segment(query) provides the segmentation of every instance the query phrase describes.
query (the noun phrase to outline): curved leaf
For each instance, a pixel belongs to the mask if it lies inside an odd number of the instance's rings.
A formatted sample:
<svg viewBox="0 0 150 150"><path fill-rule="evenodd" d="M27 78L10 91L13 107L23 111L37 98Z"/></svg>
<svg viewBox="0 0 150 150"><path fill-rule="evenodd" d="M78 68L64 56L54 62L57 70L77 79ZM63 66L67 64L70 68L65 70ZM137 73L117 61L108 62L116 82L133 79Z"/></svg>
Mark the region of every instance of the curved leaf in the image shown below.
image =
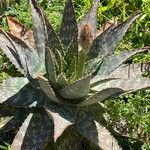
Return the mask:
<svg viewBox="0 0 150 150"><path fill-rule="evenodd" d="M74 123L75 115L76 108L73 106L65 104L67 105L65 105L53 102L49 100L48 99L45 105L45 108L50 117L53 119L54 125L54 140L56 141L59 136L61 136L61 135L66 128Z"/></svg>
<svg viewBox="0 0 150 150"><path fill-rule="evenodd" d="M29 82L28 79L27 79L23 77L10 77L1 84L0 85L0 92L1 90L0 95L0 103L3 103L4 102L9 98L17 93Z"/></svg>
<svg viewBox="0 0 150 150"><path fill-rule="evenodd" d="M48 80L42 76L39 76L38 79L38 81L43 91L51 100L56 102L60 102L56 96L55 93L48 82Z"/></svg>
<svg viewBox="0 0 150 150"><path fill-rule="evenodd" d="M101 65L99 70L96 76L94 76L91 82L92 83L97 82L99 80L106 78L117 68L124 63L131 57L134 55L148 50L150 48L139 48L132 51L127 51L119 53L121 54L115 55L117 54L111 55L112 56L106 58Z"/></svg>
<svg viewBox="0 0 150 150"><path fill-rule="evenodd" d="M74 131L73 127L68 127L63 133L61 137L59 137L56 143L56 149L59 150L81 150L83 149L80 142L80 138L78 134Z"/></svg>
<svg viewBox="0 0 150 150"><path fill-rule="evenodd" d="M0 31L0 36L3 36L0 39L0 47L11 61L15 64L13 65L17 65L16 67L23 69L25 74L27 74L27 70L29 70L30 75L34 78L35 78L38 73L44 74L43 73L45 72L44 63L42 63L38 57L38 56L35 51L30 49L25 43L18 38L12 35L1 30ZM27 67L26 64L26 60L27 62ZM28 69L27 68L28 65Z"/></svg>
<svg viewBox="0 0 150 150"><path fill-rule="evenodd" d="M77 99L87 96L88 92L89 94L90 86L90 80L91 76L89 76L91 75L87 76L78 80L67 86L63 88L60 92L62 96L63 97L69 99Z"/></svg>
<svg viewBox="0 0 150 150"><path fill-rule="evenodd" d="M49 46L49 48L53 50L57 49L58 50L62 53L62 46L55 32L52 27L48 21L47 17L46 16L42 10L37 4L35 0L30 0L31 11L32 17L33 29L35 41L37 50L39 55L43 62L45 58L45 47L48 46Z"/></svg>
<svg viewBox="0 0 150 150"><path fill-rule="evenodd" d="M45 98L45 94L40 90L36 88L30 83L28 83L28 80L24 78L10 78L7 80L2 84L0 86L1 93L0 94L0 103L4 103L9 105L18 106L28 106L35 101L43 101Z"/></svg>
<svg viewBox="0 0 150 150"><path fill-rule="evenodd" d="M123 93L125 92L121 89L117 88L108 88L106 89L102 89L104 90L100 91L97 93L89 97L84 101L81 103L77 105L79 106L83 106L90 105L96 103L100 101L102 101L106 99L118 96Z"/></svg>
<svg viewBox="0 0 150 150"><path fill-rule="evenodd" d="M102 91L104 89L111 88L109 87L113 88L117 88L122 89L125 93L128 92L132 92L144 89L150 88L150 79L144 79L138 78L140 79L136 78L138 79L134 78L136 79L132 78L134 79L116 79L108 81L109 82L102 83L92 88L93 91Z"/></svg>
<svg viewBox="0 0 150 150"><path fill-rule="evenodd" d="M23 123L26 118L28 114L24 112L18 112L20 113L16 115L12 118L1 128L0 129L0 134L7 132L18 127Z"/></svg>
<svg viewBox="0 0 150 150"><path fill-rule="evenodd" d="M106 31L101 34L95 39L93 44L89 53L89 58L92 59L96 57L99 57L103 59L104 58L107 56L113 54L115 50L118 45L124 36L128 29L137 18L142 14L139 13L137 13L132 16L126 21L121 24L119 24L119 25L115 27L111 27L106 30Z"/></svg>
<svg viewBox="0 0 150 150"><path fill-rule="evenodd" d="M51 119L44 110L42 112L34 114L29 114L27 118L19 130L12 144L11 149L14 150L34 150L43 149L52 137L53 135L53 123Z"/></svg>
<svg viewBox="0 0 150 150"><path fill-rule="evenodd" d="M52 119L54 123L54 141L56 141L58 137L60 137L64 131L68 126L72 125L72 122L69 121L62 117L57 113L51 112L50 110L46 109L46 110L48 114Z"/></svg>
<svg viewBox="0 0 150 150"><path fill-rule="evenodd" d="M106 128L99 124L90 113L91 113L88 108L85 107L84 109L80 109L77 116L76 117L76 125L75 123L76 130L89 140L95 144L100 148L106 150L112 150L110 149L116 150L120 150L120 146L119 148L118 144L115 139Z"/></svg>

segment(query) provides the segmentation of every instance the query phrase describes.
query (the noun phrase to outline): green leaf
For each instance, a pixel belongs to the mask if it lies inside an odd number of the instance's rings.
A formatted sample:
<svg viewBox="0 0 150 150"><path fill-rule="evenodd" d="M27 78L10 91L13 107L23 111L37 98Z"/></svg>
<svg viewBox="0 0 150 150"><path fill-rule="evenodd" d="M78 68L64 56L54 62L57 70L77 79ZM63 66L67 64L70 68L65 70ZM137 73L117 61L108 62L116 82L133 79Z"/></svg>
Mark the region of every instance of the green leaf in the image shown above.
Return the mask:
<svg viewBox="0 0 150 150"><path fill-rule="evenodd" d="M83 149L80 142L81 142L80 139L81 141L80 137L81 138L75 131L73 127L69 127L63 132L62 136L59 137L56 143L56 149L59 150L81 150Z"/></svg>
<svg viewBox="0 0 150 150"><path fill-rule="evenodd" d="M76 107L72 106L73 105L62 104L56 103L52 101L48 100L47 101L45 105L45 108L50 117L53 119L54 125L54 140L56 141L59 136L61 136L61 135L66 128L74 123L75 117L75 115Z"/></svg>
<svg viewBox="0 0 150 150"><path fill-rule="evenodd" d="M66 120L67 120L72 123L74 123L76 108L74 105L66 104L68 103L62 104L51 101L49 100L51 99L47 99L45 106L45 108L51 112L56 113L60 116Z"/></svg>
<svg viewBox="0 0 150 150"><path fill-rule="evenodd" d="M0 134L4 133L16 128L22 124L26 118L27 117L27 113L22 111L23 112L20 112L12 118L1 128L0 129Z"/></svg>
<svg viewBox="0 0 150 150"><path fill-rule="evenodd" d="M91 82L92 83L97 82L97 81L108 77L112 72L113 71L128 60L128 59L134 55L148 50L150 48L139 48L132 51L128 51L122 52L121 53L117 55L115 54L110 56L105 59L101 65L99 70L96 76L94 76Z"/></svg>
<svg viewBox="0 0 150 150"><path fill-rule="evenodd" d="M1 41L0 47L12 62L13 62L14 58L19 65L24 71L24 74L27 74L27 69L28 71L29 69L29 73L34 79L38 73L44 74L43 73L45 72L44 63L42 63L38 57L38 56L35 50L34 49L30 49L22 40L14 36L9 33L7 33L4 31L0 30L0 36L2 36L2 38L0 38L0 43ZM27 64L26 66L26 62L27 60ZM28 69L27 68L28 65ZM2 44L3 43L5 44Z"/></svg>
<svg viewBox="0 0 150 150"><path fill-rule="evenodd" d="M11 149L14 150L32 150L43 149L52 137L53 135L53 123L51 119L44 110L39 113L33 114L29 114L27 118L23 124L20 128L12 144Z"/></svg>
<svg viewBox="0 0 150 150"><path fill-rule="evenodd" d="M150 72L150 65L147 63L143 64L143 63L139 64L124 64L120 66L112 72L109 76L109 78L136 78L140 77L144 74Z"/></svg>
<svg viewBox="0 0 150 150"><path fill-rule="evenodd" d="M42 76L39 76L38 79L38 81L43 91L52 101L59 102L60 104L60 102L56 96L55 93L52 88L48 82L48 80Z"/></svg>
<svg viewBox="0 0 150 150"><path fill-rule="evenodd" d="M111 150L113 149L118 150L121 148L118 145L118 144L114 138L107 129L97 122L91 114L88 107L83 108L85 109L80 109L76 117L76 122L75 124L76 130L89 140L95 144L100 148L106 150Z"/></svg>
<svg viewBox="0 0 150 150"><path fill-rule="evenodd" d="M0 85L0 92L1 90L0 95L0 103L3 103L4 102L9 98L17 93L24 87L25 87L25 85L29 82L28 79L27 79L23 77L10 77L1 84Z"/></svg>
<svg viewBox="0 0 150 150"><path fill-rule="evenodd" d="M48 77L48 78L50 82L51 83L53 83L51 84L55 86L56 84L56 71L54 61L53 54L51 50L46 47L45 52L45 64Z"/></svg>
<svg viewBox="0 0 150 150"><path fill-rule="evenodd" d="M40 89L36 88L30 83L29 84L27 79L22 77L18 78L13 78L11 77L2 84L0 86L1 93L0 94L0 103L4 103L9 105L18 106L28 106L35 101L44 101L45 95Z"/></svg>
<svg viewBox="0 0 150 150"><path fill-rule="evenodd" d="M116 48L124 36L128 29L137 18L142 14L139 13L137 13L132 16L126 21L121 24L119 24L119 25L115 27L111 27L106 30L106 31L101 34L95 39L93 44L89 53L89 58L92 59L98 57L102 58L102 59L109 55L113 54Z"/></svg>
<svg viewBox="0 0 150 150"><path fill-rule="evenodd" d="M34 36L37 50L39 55L43 62L44 62L45 56L45 48L47 45L50 49L55 50L55 49L60 51L62 53L63 48L58 38L58 37L52 27L48 21L47 17L46 16L42 10L37 4L35 0L30 0L31 11L33 27Z"/></svg>
<svg viewBox="0 0 150 150"><path fill-rule="evenodd" d="M77 99L87 96L88 92L89 94L90 86L90 81L91 77L90 75L85 77L84 77L78 80L63 88L60 92L62 96L63 97L69 99Z"/></svg>
<svg viewBox="0 0 150 150"><path fill-rule="evenodd" d="M75 14L73 6L72 0L67 0L65 6L63 18L60 31L60 35L59 35L61 40L65 47L66 48L68 49L66 58L67 58L67 62L71 62L73 57L77 58L78 56L78 28L75 16Z"/></svg>
<svg viewBox="0 0 150 150"><path fill-rule="evenodd" d="M67 127L73 124L73 123L60 116L59 114L51 111L47 109L46 110L48 114L52 119L54 123L54 141L56 141L58 137L60 137L64 131Z"/></svg>
<svg viewBox="0 0 150 150"><path fill-rule="evenodd" d="M88 11L84 17L79 24L79 32L80 32L84 25L88 24L89 25L92 27L92 34L95 38L97 31L97 20L98 10L98 6L99 0L93 0L93 4L89 11Z"/></svg>
<svg viewBox="0 0 150 150"><path fill-rule="evenodd" d="M96 103L100 101L102 101L106 99L118 96L123 93L125 92L121 89L117 88L108 88L106 89L102 89L104 90L100 91L93 95L89 97L84 101L81 103L77 105L79 106L83 106L90 105Z"/></svg>
<svg viewBox="0 0 150 150"><path fill-rule="evenodd" d="M94 91L95 91L99 92L97 91L102 91L104 89L111 88L109 87L114 88L118 88L123 90L125 94L127 92L132 92L144 89L150 88L150 79L133 78L134 79L117 79L111 80L107 82L102 83L92 88L90 89Z"/></svg>
<svg viewBox="0 0 150 150"><path fill-rule="evenodd" d="M7 36L5 33L6 32L3 32L0 28L0 49L4 50L3 51L7 56L10 60L21 73L24 74L23 66L22 65L19 57L16 55L16 57L13 55L9 48L11 47L11 48L15 47L9 42L11 41Z"/></svg>
<svg viewBox="0 0 150 150"><path fill-rule="evenodd" d="M17 114L21 111L25 111L25 108L21 107L14 107L10 105L4 104L0 104L0 117L13 116Z"/></svg>

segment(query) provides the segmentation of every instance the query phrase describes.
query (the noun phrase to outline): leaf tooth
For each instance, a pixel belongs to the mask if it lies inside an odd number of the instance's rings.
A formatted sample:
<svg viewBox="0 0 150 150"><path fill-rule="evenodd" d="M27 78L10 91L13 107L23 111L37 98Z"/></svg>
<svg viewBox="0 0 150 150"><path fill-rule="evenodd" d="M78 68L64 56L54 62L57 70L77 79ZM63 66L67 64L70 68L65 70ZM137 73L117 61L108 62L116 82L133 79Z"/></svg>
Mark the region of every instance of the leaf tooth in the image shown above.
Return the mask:
<svg viewBox="0 0 150 150"><path fill-rule="evenodd" d="M50 99L51 100L57 102L59 102L60 104L60 102L56 96L55 93L50 85L48 81L45 77L42 76L38 76L38 81L43 91Z"/></svg>

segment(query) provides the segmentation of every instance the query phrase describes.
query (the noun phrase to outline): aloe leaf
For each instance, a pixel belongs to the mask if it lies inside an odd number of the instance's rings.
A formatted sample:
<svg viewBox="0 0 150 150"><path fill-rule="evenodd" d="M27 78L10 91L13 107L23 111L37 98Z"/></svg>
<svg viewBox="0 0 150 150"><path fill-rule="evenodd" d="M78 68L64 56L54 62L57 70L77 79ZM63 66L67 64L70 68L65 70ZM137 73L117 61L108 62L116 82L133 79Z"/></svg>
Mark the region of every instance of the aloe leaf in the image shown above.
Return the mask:
<svg viewBox="0 0 150 150"><path fill-rule="evenodd" d="M120 66L111 73L108 78L136 78L140 77L146 73L150 72L150 64L148 63L143 63L139 64L135 63L136 64L124 64Z"/></svg>
<svg viewBox="0 0 150 150"><path fill-rule="evenodd" d="M8 98L16 94L17 93L29 82L28 79L27 79L23 77L10 77L1 84L0 85L0 92L1 90L0 95L0 103L1 103L5 102Z"/></svg>
<svg viewBox="0 0 150 150"><path fill-rule="evenodd" d="M121 24L119 24L119 25L115 27L111 27L107 29L107 30L97 37L94 42L89 53L89 58L92 59L98 57L102 58L102 59L109 55L113 54L116 48L124 36L128 29L137 18L142 14L138 13L137 13L132 16L126 21Z"/></svg>
<svg viewBox="0 0 150 150"><path fill-rule="evenodd" d="M92 117L91 113L88 108L83 108L85 109L80 109L76 117L76 122L75 126L77 131L81 133L82 135L95 144L100 148L106 150L112 150L110 149L120 150L120 147L119 147L117 142L113 136L110 133L107 129L97 122L93 116Z"/></svg>
<svg viewBox="0 0 150 150"><path fill-rule="evenodd" d="M39 76L38 79L38 81L43 91L51 100L56 102L60 102L56 96L55 93L52 88L48 82L48 80L42 76Z"/></svg>
<svg viewBox="0 0 150 150"><path fill-rule="evenodd" d="M69 121L60 116L59 114L51 111L47 109L46 110L48 114L52 119L54 123L54 140L55 142L58 138L59 137L61 136L64 131L68 126L72 125L72 122Z"/></svg>
<svg viewBox="0 0 150 150"><path fill-rule="evenodd" d="M66 104L62 104L51 101L48 99L45 104L45 108L51 112L54 113L58 113L58 115L65 119L66 120L67 120L72 123L74 123L76 108L73 104L73 106L69 104L70 105Z"/></svg>
<svg viewBox="0 0 150 150"><path fill-rule="evenodd" d="M30 49L25 43L18 38L10 34L5 32L5 31L0 30L0 36L2 36L2 38L0 38L1 41L0 42L3 42L0 45L0 47L12 62L14 61L12 60L15 59L17 63L18 63L20 68L23 69L25 74L27 73L26 63L26 59L27 60L29 72L32 77L35 78L38 73L42 73L41 74L45 73L45 70L44 65L40 60L38 57L38 56L35 51ZM13 59L12 58L13 55Z"/></svg>
<svg viewBox="0 0 150 150"><path fill-rule="evenodd" d="M94 91L95 91L99 92L97 91L102 91L103 89L110 88L110 87L113 88L118 88L123 90L125 94L127 92L132 92L144 89L150 88L150 79L142 78L144 79L138 78L134 78L132 79L116 79L108 81L109 82L102 83L92 88L90 89Z"/></svg>
<svg viewBox="0 0 150 150"><path fill-rule="evenodd" d="M0 86L1 93L0 94L0 103L4 103L9 105L18 106L28 106L35 101L38 101L43 98L45 94L41 92L42 91L36 88L30 83L27 82L29 81L25 78L13 78L11 77L2 84Z"/></svg>
<svg viewBox="0 0 150 150"><path fill-rule="evenodd" d="M37 4L35 0L30 0L31 11L33 27L34 36L37 50L40 57L44 62L45 56L45 47L48 46L49 46L50 49L56 49L62 52L62 47L60 42L55 32L52 27L48 21L48 20L46 16L42 10Z"/></svg>
<svg viewBox="0 0 150 150"><path fill-rule="evenodd" d="M21 63L20 59L14 56L9 49L9 47L12 47L12 44L10 44L10 39L6 38L6 36L4 32L0 29L0 47L10 60L21 73L24 74L23 67Z"/></svg>
<svg viewBox="0 0 150 150"><path fill-rule="evenodd" d="M26 118L27 117L27 113L23 112L18 112L20 113L16 115L12 118L1 128L0 129L0 134L2 134L16 128L22 124Z"/></svg>
<svg viewBox="0 0 150 150"><path fill-rule="evenodd" d="M91 83L96 82L98 81L96 80L100 80L104 78L108 78L106 77L108 76L117 68L124 63L131 57L134 55L145 51L149 49L147 48L140 48L136 49L132 51L127 51L121 52L121 53L117 55L117 54L112 55L106 58L101 65L99 70L96 76L94 76L94 77L91 82Z"/></svg>
<svg viewBox="0 0 150 150"><path fill-rule="evenodd" d="M83 26L87 24L91 26L92 28L92 36L93 34L95 38L97 30L97 21L98 7L99 0L93 0L93 4L89 11L87 13L84 17L79 24L79 32L81 30Z"/></svg>
<svg viewBox="0 0 150 150"><path fill-rule="evenodd" d="M26 120L25 120L23 124L20 128L12 144L11 149L14 150L28 150L43 149L49 141L50 139L53 135L53 123L52 121L45 111L42 111L42 112L34 114L29 114Z"/></svg>
<svg viewBox="0 0 150 150"><path fill-rule="evenodd" d="M124 90L117 88L108 88L106 89L102 89L104 90L100 91L93 95L89 97L84 101L81 103L77 105L79 106L83 106L90 105L96 103L100 101L102 101L106 99L118 96L123 93L124 93Z"/></svg>
<svg viewBox="0 0 150 150"><path fill-rule="evenodd" d="M60 35L59 35L62 42L66 48L69 48L67 54L67 59L69 59L68 61L70 62L74 56L75 55L77 59L78 53L78 28L75 16L75 14L73 6L72 0L67 0L65 6L63 18L60 31Z"/></svg>
<svg viewBox="0 0 150 150"><path fill-rule="evenodd" d="M81 150L83 149L80 142L81 142L80 139L79 135L76 133L73 127L69 127L63 132L62 136L59 137L56 143L56 149L59 150Z"/></svg>
<svg viewBox="0 0 150 150"><path fill-rule="evenodd" d="M24 111L25 109L26 108L20 107L21 108L17 107L14 107L10 105L2 104L0 104L0 117L13 116L19 113L19 111L22 111L20 110Z"/></svg>
<svg viewBox="0 0 150 150"><path fill-rule="evenodd" d="M51 50L47 48L46 47L45 54L45 63L46 69L48 76L48 78L51 84L52 83L54 86L56 83L56 71L54 61L53 55Z"/></svg>
<svg viewBox="0 0 150 150"><path fill-rule="evenodd" d="M90 86L90 81L91 77L90 75L85 77L84 77L78 80L63 88L60 92L62 96L63 97L69 99L77 99L87 96L88 92L89 94Z"/></svg>
<svg viewBox="0 0 150 150"><path fill-rule="evenodd" d="M54 127L54 138L56 141L58 137L61 136L61 135L66 128L70 125L74 123L75 115L76 108L70 105L65 105L57 103L56 103L52 101L47 100L46 105L45 103L45 108L47 112L51 117L52 119L53 117Z"/></svg>

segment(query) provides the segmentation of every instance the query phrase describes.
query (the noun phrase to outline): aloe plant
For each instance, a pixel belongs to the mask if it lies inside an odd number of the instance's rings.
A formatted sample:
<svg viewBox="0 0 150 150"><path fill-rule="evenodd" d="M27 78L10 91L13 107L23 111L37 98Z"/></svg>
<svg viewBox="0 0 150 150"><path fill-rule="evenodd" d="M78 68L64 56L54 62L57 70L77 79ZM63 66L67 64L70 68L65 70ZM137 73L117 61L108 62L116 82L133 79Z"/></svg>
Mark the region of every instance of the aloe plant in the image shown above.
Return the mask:
<svg viewBox="0 0 150 150"><path fill-rule="evenodd" d="M150 79L140 77L147 69L138 72L138 76L131 76L123 78L122 76L116 75L115 71L119 74L123 64L131 57L136 54L144 52L149 50L149 48L140 48L130 51L124 51L117 55L113 52L127 31L130 26L137 18L141 16L139 12L130 17L128 20L116 26L112 26L99 35L97 33L97 20L98 0L93 1L93 5L78 25L77 23L72 0L66 0L64 13L59 34L55 33L44 12L38 5L35 0L30 0L31 13L32 17L35 48L28 44L22 39L0 29L0 47L10 60L22 74L25 77L10 77L0 85L0 117L10 116L11 118L0 129L0 135L15 128L20 127L13 141L11 148L13 150L43 150L48 143L51 148L52 143L54 147L49 149L73 150L84 149L84 145L88 143L98 149L110 150L113 149L117 150L121 148L116 139L112 136L121 136L121 134L115 132L112 128L107 126L107 121L103 115L105 109L102 104L104 100L109 100L121 95L150 87Z"/></svg>

